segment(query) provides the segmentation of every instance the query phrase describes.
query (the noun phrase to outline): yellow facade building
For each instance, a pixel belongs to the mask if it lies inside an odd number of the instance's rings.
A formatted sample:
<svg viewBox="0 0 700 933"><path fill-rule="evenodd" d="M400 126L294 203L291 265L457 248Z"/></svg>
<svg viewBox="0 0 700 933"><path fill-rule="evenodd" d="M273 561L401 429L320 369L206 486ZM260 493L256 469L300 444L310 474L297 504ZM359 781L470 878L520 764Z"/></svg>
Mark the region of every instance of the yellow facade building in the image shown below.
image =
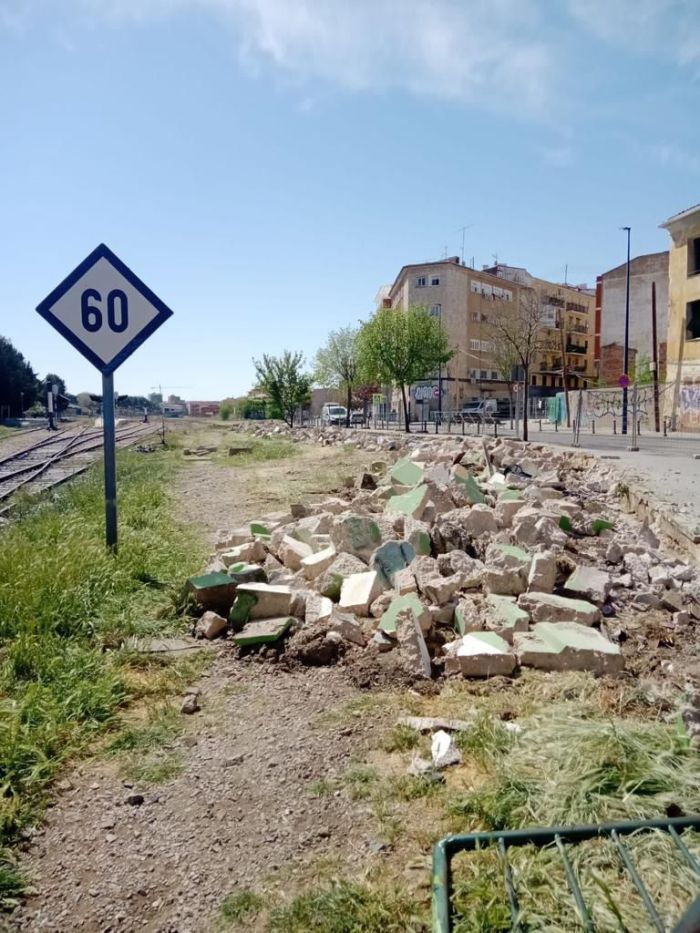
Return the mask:
<svg viewBox="0 0 700 933"><path fill-rule="evenodd" d="M672 241L669 257L669 292L667 354L667 383L665 395L664 414L669 417L677 430L700 431L700 204L671 217L661 226L669 232Z"/></svg>

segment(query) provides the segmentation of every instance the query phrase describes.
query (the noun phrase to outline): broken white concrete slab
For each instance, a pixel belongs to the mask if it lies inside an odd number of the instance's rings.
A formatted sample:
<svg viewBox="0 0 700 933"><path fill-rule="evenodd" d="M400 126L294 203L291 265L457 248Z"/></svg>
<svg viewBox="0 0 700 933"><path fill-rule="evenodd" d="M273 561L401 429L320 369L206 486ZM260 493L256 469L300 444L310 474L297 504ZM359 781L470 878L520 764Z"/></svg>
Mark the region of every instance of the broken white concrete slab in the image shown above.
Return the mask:
<svg viewBox="0 0 700 933"><path fill-rule="evenodd" d="M487 611L485 621L485 627L499 636L509 644L513 644L513 637L516 632L528 631L529 627L529 614L517 605L515 597L491 594L486 597Z"/></svg>
<svg viewBox="0 0 700 933"><path fill-rule="evenodd" d="M595 629L573 622L561 622L557 623L541 622L536 624L531 632L514 635L515 652L521 665L535 667L545 670L584 670L602 674L607 673L614 674L624 670L624 661L619 646L611 642Z"/></svg>
<svg viewBox="0 0 700 933"><path fill-rule="evenodd" d="M489 506L485 504L474 504L467 511L463 524L465 530L470 536L474 538L494 533L498 530L498 526L494 510Z"/></svg>
<svg viewBox="0 0 700 933"><path fill-rule="evenodd" d="M403 716L398 719L398 724L409 727L419 732L433 732L434 730L457 731L466 731L472 728L472 723L465 720L430 717Z"/></svg>
<svg viewBox="0 0 700 933"><path fill-rule="evenodd" d="M437 562L440 573L446 576L458 575L460 582L459 589L478 589L482 584L484 569L484 565L482 561L471 557L463 551L456 550L445 554L438 555Z"/></svg>
<svg viewBox="0 0 700 933"><path fill-rule="evenodd" d="M322 574L331 566L337 555L335 547L331 545L301 559L301 568L307 580L312 581L316 579Z"/></svg>
<svg viewBox="0 0 700 933"><path fill-rule="evenodd" d="M198 619L196 627L196 633L197 637L204 638L211 640L225 633L227 629L228 625L227 619L212 611L207 611Z"/></svg>
<svg viewBox="0 0 700 933"><path fill-rule="evenodd" d="M353 616L336 612L333 616L329 630L338 634L345 640L361 647L365 646L367 642L367 638L364 633L361 625Z"/></svg>
<svg viewBox="0 0 700 933"><path fill-rule="evenodd" d="M418 582L419 588L424 597L431 603L441 606L448 604L461 585L461 578L459 574L455 574L449 577L444 577L438 574L432 576L419 578Z"/></svg>
<svg viewBox="0 0 700 933"><path fill-rule="evenodd" d="M251 533L249 525L229 531L219 531L215 548L218 551L228 550L235 547L248 543L251 539Z"/></svg>
<svg viewBox="0 0 700 933"><path fill-rule="evenodd" d="M397 572L394 576L394 588L398 595L404 595L417 592L418 588L415 576L411 568L407 567Z"/></svg>
<svg viewBox="0 0 700 933"><path fill-rule="evenodd" d="M550 552L534 553L528 576L528 591L533 592L553 593L552 592L556 583L557 571L557 564L556 557Z"/></svg>
<svg viewBox="0 0 700 933"><path fill-rule="evenodd" d="M387 634L395 636L398 616L400 612L407 609L412 612L422 632L427 633L432 625L432 619L429 611L416 594L411 594L393 597L381 618L380 629Z"/></svg>
<svg viewBox="0 0 700 933"><path fill-rule="evenodd" d="M240 584L237 589L237 598L249 596L251 604L247 618L254 619L277 618L291 615L293 592L289 586L283 585L273 585L262 583Z"/></svg>
<svg viewBox="0 0 700 933"><path fill-rule="evenodd" d="M278 554L280 559L285 566L293 571L297 571L302 569L302 560L311 556L313 552L310 545L294 538L286 534L282 539L278 550Z"/></svg>
<svg viewBox="0 0 700 933"><path fill-rule="evenodd" d="M351 513L345 513L334 519L330 529L331 539L338 553L348 553L368 563L374 550L382 543L382 536L377 522L367 516Z"/></svg>
<svg viewBox="0 0 700 933"><path fill-rule="evenodd" d="M461 763L462 757L452 737L447 731L439 730L432 735L431 748L431 755L434 767L439 770Z"/></svg>
<svg viewBox="0 0 700 933"><path fill-rule="evenodd" d="M455 655L459 661L461 671L464 676L473 677L488 677L498 675L511 675L515 668L516 661L507 642L499 636L492 632L473 632L464 636L456 648Z"/></svg>
<svg viewBox="0 0 700 933"><path fill-rule="evenodd" d="M306 624L313 624L330 620L333 613L333 602L328 598L316 593L311 593L307 595L305 607L305 620Z"/></svg>
<svg viewBox="0 0 700 933"><path fill-rule="evenodd" d="M251 563L262 562L266 559L267 553L265 546L261 540L255 540L221 551L219 556L226 568L234 565L238 563Z"/></svg>
<svg viewBox="0 0 700 933"><path fill-rule="evenodd" d="M530 614L531 619L535 622L545 622L564 623L571 622L589 626L594 624L600 620L601 616L600 610L590 603L579 599L572 599L551 594L533 592L522 594L518 600L518 605Z"/></svg>
<svg viewBox="0 0 700 933"><path fill-rule="evenodd" d="M341 586L339 605L342 610L353 612L360 616L368 617L370 605L382 593L383 585L380 575L377 571L372 570L364 572L352 574L344 579Z"/></svg>
<svg viewBox="0 0 700 933"><path fill-rule="evenodd" d="M403 494L391 497L387 502L385 508L388 515L396 514L408 518L421 519L427 510L429 495L429 490L427 485L422 484Z"/></svg>
<svg viewBox="0 0 700 933"><path fill-rule="evenodd" d="M523 499L510 499L500 498L495 507L495 515L497 524L501 528L511 528L515 517L520 510L527 504Z"/></svg>
<svg viewBox="0 0 700 933"><path fill-rule="evenodd" d="M593 567L583 566L578 566L565 582L565 589L600 606L606 602L612 585L610 574Z"/></svg>
<svg viewBox="0 0 700 933"><path fill-rule="evenodd" d="M396 633L402 665L411 676L427 679L431 679L432 673L430 656L418 621L414 613L410 608L399 610L396 616Z"/></svg>
<svg viewBox="0 0 700 933"><path fill-rule="evenodd" d="M335 600L339 599L343 580L352 574L365 572L369 568L358 558L348 553L338 553L332 562L322 574L317 577L316 587L321 594Z"/></svg>

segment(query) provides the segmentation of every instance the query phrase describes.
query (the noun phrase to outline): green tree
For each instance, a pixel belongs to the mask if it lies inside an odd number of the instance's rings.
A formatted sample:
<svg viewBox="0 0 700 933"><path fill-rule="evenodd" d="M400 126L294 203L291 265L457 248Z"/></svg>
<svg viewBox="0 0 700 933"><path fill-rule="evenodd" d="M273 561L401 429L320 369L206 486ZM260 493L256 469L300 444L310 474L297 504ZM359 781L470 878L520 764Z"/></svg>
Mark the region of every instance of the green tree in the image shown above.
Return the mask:
<svg viewBox="0 0 700 933"><path fill-rule="evenodd" d="M630 375L630 382L636 381L638 386L643 386L652 385L653 381L652 362L648 354L638 354L635 360L635 364Z"/></svg>
<svg viewBox="0 0 700 933"><path fill-rule="evenodd" d="M271 415L278 411L281 418L292 428L296 411L310 400L311 384L311 377L303 372L304 358L302 353L285 350L280 357L263 354L262 360L253 359L258 381L258 387L266 393L271 403Z"/></svg>
<svg viewBox="0 0 700 933"><path fill-rule="evenodd" d="M86 392L80 392L77 396L77 403L85 414L90 414L94 412L96 408L96 404L92 399L90 393Z"/></svg>
<svg viewBox="0 0 700 933"><path fill-rule="evenodd" d="M234 405L232 401L227 400L221 403L219 412L221 420L228 421L234 413Z"/></svg>
<svg viewBox="0 0 700 933"><path fill-rule="evenodd" d="M347 410L346 427L350 426L351 411L353 392L359 374L359 348L358 339L359 329L348 326L329 333L326 345L317 351L314 370L314 380L325 388L336 388L344 390L346 397L346 406Z"/></svg>
<svg viewBox="0 0 700 933"><path fill-rule="evenodd" d="M449 347L447 335L439 319L430 315L426 308L412 307L405 311L397 308L382 308L367 322L363 325L358 336L360 365L364 379L368 382L375 381L383 385L390 384L400 390L403 402L406 432L410 432L410 420L407 399L407 388L413 383L425 378L450 360L453 354Z"/></svg>
<svg viewBox="0 0 700 933"><path fill-rule="evenodd" d="M8 339L0 336L0 407L8 406L11 415L19 415L25 410L32 406L38 395L39 387L37 377L30 365Z"/></svg>

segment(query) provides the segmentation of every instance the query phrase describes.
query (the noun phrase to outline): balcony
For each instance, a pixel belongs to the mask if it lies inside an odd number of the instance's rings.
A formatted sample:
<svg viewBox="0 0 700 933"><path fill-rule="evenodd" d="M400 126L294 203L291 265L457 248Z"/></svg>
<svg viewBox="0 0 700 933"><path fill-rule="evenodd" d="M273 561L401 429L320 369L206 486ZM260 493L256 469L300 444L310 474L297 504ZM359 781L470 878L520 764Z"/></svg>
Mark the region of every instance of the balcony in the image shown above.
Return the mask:
<svg viewBox="0 0 700 933"><path fill-rule="evenodd" d="M588 326L581 324L579 325L574 325L569 328L569 332L573 333L588 334Z"/></svg>
<svg viewBox="0 0 700 933"><path fill-rule="evenodd" d="M566 353L586 354L588 350L587 345L582 345L570 342L567 342L566 347Z"/></svg>

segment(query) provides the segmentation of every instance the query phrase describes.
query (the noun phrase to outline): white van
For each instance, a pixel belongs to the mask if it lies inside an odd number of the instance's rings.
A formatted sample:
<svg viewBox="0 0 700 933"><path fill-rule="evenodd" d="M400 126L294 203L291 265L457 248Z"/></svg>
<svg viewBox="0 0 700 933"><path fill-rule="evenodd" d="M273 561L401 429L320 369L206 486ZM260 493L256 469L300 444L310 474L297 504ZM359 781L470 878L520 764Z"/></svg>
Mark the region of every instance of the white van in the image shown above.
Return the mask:
<svg viewBox="0 0 700 933"><path fill-rule="evenodd" d="M321 413L321 419L322 423L332 425L345 425L347 418L347 409L343 406L332 403L328 403L323 406Z"/></svg>

